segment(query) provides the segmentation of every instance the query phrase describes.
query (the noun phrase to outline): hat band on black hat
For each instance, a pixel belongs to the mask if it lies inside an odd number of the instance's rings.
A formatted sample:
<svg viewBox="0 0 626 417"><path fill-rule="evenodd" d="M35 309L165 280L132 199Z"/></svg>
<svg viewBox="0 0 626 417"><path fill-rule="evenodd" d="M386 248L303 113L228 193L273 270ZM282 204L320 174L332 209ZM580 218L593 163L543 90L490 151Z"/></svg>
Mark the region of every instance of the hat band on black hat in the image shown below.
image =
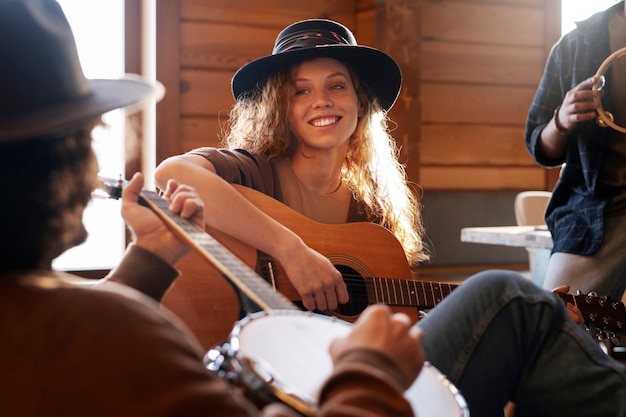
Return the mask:
<svg viewBox="0 0 626 417"><path fill-rule="evenodd" d="M399 94L402 78L399 66L389 55L377 49L358 44L351 31L340 23L324 19L310 19L294 23L281 31L275 40L272 53L247 63L236 72L231 81L232 93L236 100L254 98L255 92L260 90L273 74L309 59L325 57L334 59L354 69L361 82L369 87L373 96L377 98L382 109L386 111L391 108Z"/></svg>
<svg viewBox="0 0 626 417"><path fill-rule="evenodd" d="M296 32L286 37L276 44L272 53L274 55L294 49L309 48L315 47L319 45L329 45L336 44L351 45L350 41L340 36L335 31L319 30L313 31L304 31Z"/></svg>

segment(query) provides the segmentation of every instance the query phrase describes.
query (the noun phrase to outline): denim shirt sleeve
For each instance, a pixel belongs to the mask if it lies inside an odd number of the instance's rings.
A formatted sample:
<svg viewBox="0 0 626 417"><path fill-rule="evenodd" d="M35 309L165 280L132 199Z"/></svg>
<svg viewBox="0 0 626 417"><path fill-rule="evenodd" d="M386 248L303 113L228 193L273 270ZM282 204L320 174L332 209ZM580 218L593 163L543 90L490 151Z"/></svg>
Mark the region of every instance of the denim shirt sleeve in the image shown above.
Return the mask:
<svg viewBox="0 0 626 417"><path fill-rule="evenodd" d="M571 74L566 71L562 75L562 57L560 45L556 44L552 49L545 67L544 72L538 87L532 104L529 110L526 126L525 140L529 152L536 162L545 167L550 167L557 166L565 162L565 156L557 159L551 159L545 156L541 151L539 145L539 141L541 133L553 116L554 109L561 104L562 100L569 88L563 86L571 84Z"/></svg>

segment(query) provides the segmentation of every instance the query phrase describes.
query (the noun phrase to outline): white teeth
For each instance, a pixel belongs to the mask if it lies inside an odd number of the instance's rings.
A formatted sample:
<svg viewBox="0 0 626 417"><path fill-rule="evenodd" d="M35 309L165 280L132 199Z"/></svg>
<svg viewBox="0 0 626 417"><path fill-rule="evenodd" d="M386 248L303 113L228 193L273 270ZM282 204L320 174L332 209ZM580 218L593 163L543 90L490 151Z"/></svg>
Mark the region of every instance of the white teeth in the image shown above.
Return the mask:
<svg viewBox="0 0 626 417"><path fill-rule="evenodd" d="M337 122L338 118L334 117L328 117L326 118L322 118L312 121L312 124L316 127L320 127L327 126L329 125Z"/></svg>

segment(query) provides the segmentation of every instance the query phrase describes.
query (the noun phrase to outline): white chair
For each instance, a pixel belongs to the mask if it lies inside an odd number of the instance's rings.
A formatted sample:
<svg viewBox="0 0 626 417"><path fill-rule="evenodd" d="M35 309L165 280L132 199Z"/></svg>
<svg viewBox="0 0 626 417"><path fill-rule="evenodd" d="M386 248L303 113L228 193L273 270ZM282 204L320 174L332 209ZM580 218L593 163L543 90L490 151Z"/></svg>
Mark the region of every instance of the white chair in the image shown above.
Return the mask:
<svg viewBox="0 0 626 417"><path fill-rule="evenodd" d="M514 201L514 209L517 225L522 226L538 226L545 225L544 217L547 204L552 194L550 191L524 191L518 193ZM536 284L541 285L543 277L536 276L535 266L537 261L538 254L540 254L542 260L548 260L550 251L546 249L526 248L529 258L529 264L530 276Z"/></svg>
<svg viewBox="0 0 626 417"><path fill-rule="evenodd" d="M545 210L552 193L548 191L524 191L517 194L514 203L515 218L518 225L545 225L544 214L545 216Z"/></svg>

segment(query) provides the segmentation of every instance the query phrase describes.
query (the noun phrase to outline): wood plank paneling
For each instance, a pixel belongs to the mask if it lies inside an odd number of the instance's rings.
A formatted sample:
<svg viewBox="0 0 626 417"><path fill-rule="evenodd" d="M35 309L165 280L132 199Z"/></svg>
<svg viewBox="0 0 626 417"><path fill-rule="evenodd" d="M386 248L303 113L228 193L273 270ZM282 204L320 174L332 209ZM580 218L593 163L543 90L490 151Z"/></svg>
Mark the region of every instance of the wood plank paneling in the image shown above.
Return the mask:
<svg viewBox="0 0 626 417"><path fill-rule="evenodd" d="M182 152L186 152L196 148L206 146L219 147L221 138L220 133L221 135L220 119L213 117L187 117L182 119L181 123L182 135L183 140L181 141ZM224 115L221 119L226 119L228 115Z"/></svg>
<svg viewBox="0 0 626 417"><path fill-rule="evenodd" d="M545 188L545 170L537 166L526 151L523 135L527 113L544 67L546 42L544 25L546 17L544 0L474 0L436 1L424 0L419 2L421 31L419 96L422 122L417 142L404 143L409 152L410 161L418 160L419 167L409 167L411 175L416 175L424 189L451 190L494 190L503 189Z"/></svg>
<svg viewBox="0 0 626 417"><path fill-rule="evenodd" d="M308 1L278 0L184 0L181 14L184 20L200 20L216 22L232 22L245 26L267 26L277 29L275 35L283 28L292 23L299 20L314 18L327 18L339 21L349 27L353 27L355 4L354 0L322 0Z"/></svg>
<svg viewBox="0 0 626 417"><path fill-rule="evenodd" d="M373 9L375 6L376 0L356 0L355 3L356 10L357 14L361 13L361 12L369 9Z"/></svg>
<svg viewBox="0 0 626 417"><path fill-rule="evenodd" d="M535 88L527 87L515 87L466 84L438 83L423 83L421 87L422 119L423 123L455 123L505 125L513 125L524 126L529 108L535 93Z"/></svg>
<svg viewBox="0 0 626 417"><path fill-rule="evenodd" d="M536 87L539 81L545 60L544 51L539 47L515 47L484 44L472 44L444 41L424 40L421 44L421 79L427 81L452 81L462 83L466 83L524 85Z"/></svg>
<svg viewBox="0 0 626 417"><path fill-rule="evenodd" d="M478 3L485 3L504 4L522 6L542 7L545 1L554 1L552 0L478 0L453 0L460 3L463 2L475 4ZM364 10L373 9L378 3L384 6L385 0L356 0L356 9L358 13ZM440 0L429 0L432 1L442 1Z"/></svg>
<svg viewBox="0 0 626 417"><path fill-rule="evenodd" d="M368 9L357 13L355 27L353 32L359 44L368 46L375 47L376 43L376 27L375 23L376 19L376 9Z"/></svg>
<svg viewBox="0 0 626 417"><path fill-rule="evenodd" d="M490 44L530 46L544 47L544 30L536 30L543 27L543 10L536 8L520 7L508 4L490 4L477 2L431 1L421 1L422 35L425 39L445 40L461 42L472 42Z"/></svg>
<svg viewBox="0 0 626 417"><path fill-rule="evenodd" d="M542 7L545 1L551 1L556 3L556 0L453 0L459 3L471 3L478 6L482 3L491 3L501 5L511 5L527 7Z"/></svg>
<svg viewBox="0 0 626 417"><path fill-rule="evenodd" d="M420 171L420 185L427 190L542 190L545 184L545 176L544 169L537 167L457 167L443 166L441 167L423 167Z"/></svg>
<svg viewBox="0 0 626 417"><path fill-rule="evenodd" d="M461 165L494 166L537 166L526 149L523 137L524 128L516 126L468 125L424 125L422 129L421 140L419 144L421 158L420 163L423 168L430 165L450 166Z"/></svg>
<svg viewBox="0 0 626 417"><path fill-rule="evenodd" d="M230 72L231 77L242 66L252 60L271 53L274 41L279 30L273 28L244 26L230 23L215 22L209 23L192 21L194 22L182 22L181 27L181 67L202 70L220 70Z"/></svg>
<svg viewBox="0 0 626 417"><path fill-rule="evenodd" d="M228 112L234 102L230 85L232 73L228 72L189 70L181 71L181 87L180 110L181 114L185 116L206 117L215 116L223 112Z"/></svg>

